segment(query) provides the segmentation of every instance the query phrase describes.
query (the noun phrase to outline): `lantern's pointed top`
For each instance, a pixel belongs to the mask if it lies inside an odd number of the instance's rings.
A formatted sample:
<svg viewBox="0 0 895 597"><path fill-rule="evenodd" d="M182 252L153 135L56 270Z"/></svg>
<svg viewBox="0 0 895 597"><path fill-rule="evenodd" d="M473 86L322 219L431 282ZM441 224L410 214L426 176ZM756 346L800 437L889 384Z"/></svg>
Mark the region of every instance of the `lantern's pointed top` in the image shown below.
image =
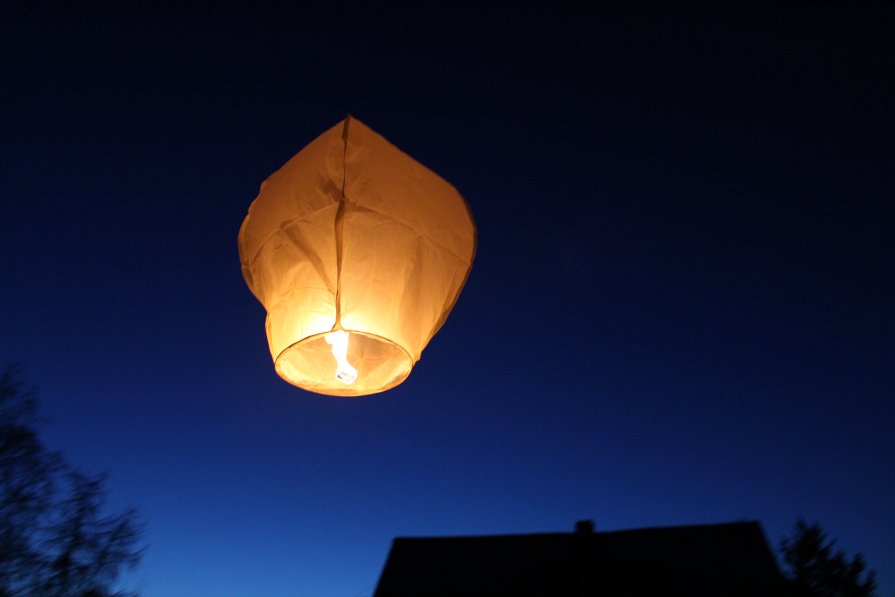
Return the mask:
<svg viewBox="0 0 895 597"><path fill-rule="evenodd" d="M342 137L343 141L347 141L348 135L348 131L349 125L353 117L349 114L347 114L344 123L342 133Z"/></svg>

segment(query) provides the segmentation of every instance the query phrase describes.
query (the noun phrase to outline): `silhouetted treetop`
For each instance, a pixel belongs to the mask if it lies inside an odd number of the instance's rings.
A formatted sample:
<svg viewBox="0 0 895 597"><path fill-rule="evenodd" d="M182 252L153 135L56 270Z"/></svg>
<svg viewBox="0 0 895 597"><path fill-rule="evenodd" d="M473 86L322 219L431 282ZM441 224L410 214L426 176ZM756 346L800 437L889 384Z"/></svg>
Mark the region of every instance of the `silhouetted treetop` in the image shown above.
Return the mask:
<svg viewBox="0 0 895 597"><path fill-rule="evenodd" d="M800 518L797 522L792 535L781 540L780 549L785 571L795 597L874 597L876 588L875 575L872 570L864 572L866 567L861 553L857 553L850 560L843 550L834 550L835 540L828 540L818 523L808 524Z"/></svg>
<svg viewBox="0 0 895 597"><path fill-rule="evenodd" d="M0 597L122 597L127 594L113 591L112 586L122 568L137 565L142 551L136 547L141 529L134 509L110 516L102 514L105 497L104 476L88 476L71 467L59 453L48 450L41 441L36 430L38 423L35 389L25 386L20 366L9 366L0 377Z"/></svg>

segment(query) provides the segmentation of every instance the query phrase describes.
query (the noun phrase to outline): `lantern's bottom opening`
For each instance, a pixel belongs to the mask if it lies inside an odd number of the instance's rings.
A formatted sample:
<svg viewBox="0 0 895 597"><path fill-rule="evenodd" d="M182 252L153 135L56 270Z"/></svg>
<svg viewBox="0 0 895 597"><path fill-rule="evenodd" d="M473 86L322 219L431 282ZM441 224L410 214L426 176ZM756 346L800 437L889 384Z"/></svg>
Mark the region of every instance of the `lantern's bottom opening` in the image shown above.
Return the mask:
<svg viewBox="0 0 895 597"><path fill-rule="evenodd" d="M409 375L413 365L412 357L399 345L385 338L371 334L349 330L347 361L357 370L357 379L348 386L336 378L337 362L332 352L332 346L325 340L329 332L310 336L286 348L275 360L275 368L279 376L291 384L312 392L337 396L359 396L382 392L398 385Z"/></svg>

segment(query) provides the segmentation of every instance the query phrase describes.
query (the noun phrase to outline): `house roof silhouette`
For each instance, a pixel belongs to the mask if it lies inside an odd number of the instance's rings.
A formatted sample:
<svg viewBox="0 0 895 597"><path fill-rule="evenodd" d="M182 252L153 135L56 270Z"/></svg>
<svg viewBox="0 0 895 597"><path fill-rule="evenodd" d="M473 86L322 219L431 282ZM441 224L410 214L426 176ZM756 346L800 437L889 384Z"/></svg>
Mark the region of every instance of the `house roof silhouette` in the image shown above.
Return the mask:
<svg viewBox="0 0 895 597"><path fill-rule="evenodd" d="M643 529L593 533L593 524L585 521L577 524L576 532L514 535L426 538L395 538L377 587L374 597L437 596L571 596L630 597L666 595L747 597L784 595L785 585L759 523L753 522Z"/></svg>

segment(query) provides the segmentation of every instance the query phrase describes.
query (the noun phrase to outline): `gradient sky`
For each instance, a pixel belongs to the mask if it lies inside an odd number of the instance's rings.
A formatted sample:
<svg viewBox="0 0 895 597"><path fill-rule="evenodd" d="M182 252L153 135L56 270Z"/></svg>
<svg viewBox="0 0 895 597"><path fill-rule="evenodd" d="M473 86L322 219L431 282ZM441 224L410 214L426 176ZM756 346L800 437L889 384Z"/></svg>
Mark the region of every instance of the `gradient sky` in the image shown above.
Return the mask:
<svg viewBox="0 0 895 597"><path fill-rule="evenodd" d="M145 559L123 582L148 597L359 596L371 594L394 536L570 531L576 519L592 518L602 530L758 519L775 545L800 516L819 521L849 552L860 550L878 571L882 596L895 595L895 516L895 362L895 149L895 9L883 6L799 6L677 13L631 6L560 14L543 7L441 11L417 8L281 8L209 3L165 10L142 3L12 3L0 8L0 251L0 360L24 362L28 379L40 386L45 440L89 472L108 471L111 507L137 506L147 520ZM406 383L382 395L343 400L306 393L275 377L264 334L264 312L241 278L235 236L261 181L349 112L455 185L470 203L480 233L476 264L455 309Z"/></svg>

